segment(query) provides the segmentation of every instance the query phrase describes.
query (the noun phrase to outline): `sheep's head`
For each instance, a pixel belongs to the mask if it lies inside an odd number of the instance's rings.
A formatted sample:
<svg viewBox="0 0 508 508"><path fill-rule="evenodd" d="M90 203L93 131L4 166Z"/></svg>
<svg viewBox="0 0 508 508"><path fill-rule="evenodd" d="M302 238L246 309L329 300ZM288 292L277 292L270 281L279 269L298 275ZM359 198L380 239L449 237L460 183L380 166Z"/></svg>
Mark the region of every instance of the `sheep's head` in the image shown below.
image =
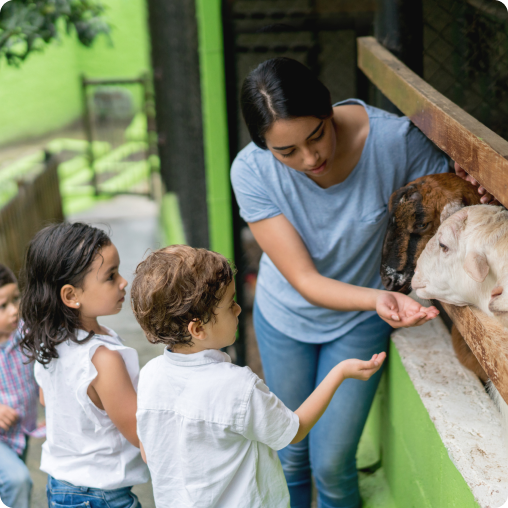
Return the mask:
<svg viewBox="0 0 508 508"><path fill-rule="evenodd" d="M411 280L413 276L417 260L428 242L436 232L442 221L462 207L476 204L480 202L480 198L475 187L452 173L423 176L392 194L389 204L389 222L383 246L381 269L381 279L387 290L402 292L408 294L411 290Z"/></svg>
<svg viewBox="0 0 508 508"><path fill-rule="evenodd" d="M468 297L475 288L471 287L473 282L481 283L487 276L489 269L486 258L480 253L469 249L464 237L468 209L463 209L444 221L437 231L435 235L428 243L418 259L416 269L412 281L412 286L419 297L427 299L436 299L444 302L461 306L471 303ZM465 275L469 275L470 280Z"/></svg>
<svg viewBox="0 0 508 508"><path fill-rule="evenodd" d="M507 298L503 295L508 276L505 259L508 240L508 212L501 207L479 205L462 209L443 222L436 234L428 243L418 260L415 273L411 284L420 298L435 299L460 306L472 304L487 312L502 314L508 312Z"/></svg>

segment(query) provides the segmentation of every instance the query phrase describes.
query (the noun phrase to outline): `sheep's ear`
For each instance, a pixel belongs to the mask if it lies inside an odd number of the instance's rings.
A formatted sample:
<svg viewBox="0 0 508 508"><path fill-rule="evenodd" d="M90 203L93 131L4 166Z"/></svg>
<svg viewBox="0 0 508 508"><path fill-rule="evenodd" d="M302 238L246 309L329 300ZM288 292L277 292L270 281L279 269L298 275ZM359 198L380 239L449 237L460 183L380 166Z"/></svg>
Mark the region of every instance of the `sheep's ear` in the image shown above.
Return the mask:
<svg viewBox="0 0 508 508"><path fill-rule="evenodd" d="M475 281L480 283L484 281L487 276L489 272L489 266L485 255L474 251L472 251L467 253L463 267L468 276L472 278Z"/></svg>
<svg viewBox="0 0 508 508"><path fill-rule="evenodd" d="M443 209L440 216L440 222L442 223L449 217L464 207L464 206L463 202L459 200L456 200L446 204Z"/></svg>

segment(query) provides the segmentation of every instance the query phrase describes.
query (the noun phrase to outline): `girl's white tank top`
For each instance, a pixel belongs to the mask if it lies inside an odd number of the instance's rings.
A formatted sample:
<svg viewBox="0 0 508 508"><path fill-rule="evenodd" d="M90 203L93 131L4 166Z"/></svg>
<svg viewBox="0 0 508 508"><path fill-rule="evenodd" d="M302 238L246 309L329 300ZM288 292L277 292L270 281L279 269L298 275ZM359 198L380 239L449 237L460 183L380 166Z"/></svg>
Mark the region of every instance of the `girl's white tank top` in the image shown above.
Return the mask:
<svg viewBox="0 0 508 508"><path fill-rule="evenodd" d="M141 457L139 449L130 444L113 423L105 411L98 408L87 395L87 389L92 381L98 374L91 360L98 347L103 346L120 353L125 363L134 387L137 391L139 372L138 354L134 349L124 346L116 333L105 327L110 335L96 335L85 343L79 345L69 340L57 345L59 358L52 360L46 368L35 362L35 377L44 394L46 413L47 439L42 447L41 470L58 480L65 481L77 486L105 489L114 489L147 482L149 478L148 470ZM79 330L76 334L79 341L87 337L87 332Z"/></svg>

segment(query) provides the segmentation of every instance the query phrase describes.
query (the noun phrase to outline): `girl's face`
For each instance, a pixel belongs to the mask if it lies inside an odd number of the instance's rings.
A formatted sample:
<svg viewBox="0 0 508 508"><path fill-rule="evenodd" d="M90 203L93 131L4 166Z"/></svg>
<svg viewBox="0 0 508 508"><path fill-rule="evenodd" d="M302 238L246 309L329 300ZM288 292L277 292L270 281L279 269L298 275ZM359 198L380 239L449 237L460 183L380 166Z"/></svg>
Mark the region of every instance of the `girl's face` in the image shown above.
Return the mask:
<svg viewBox="0 0 508 508"><path fill-rule="evenodd" d="M85 277L81 288L70 288L74 289L75 294L71 296L71 302L68 306L79 309L80 313L80 318L82 322L102 316L117 314L122 308L123 303L125 299L127 282L119 273L119 269L120 261L118 252L115 246L112 244L103 248L94 260L88 273Z"/></svg>
<svg viewBox="0 0 508 508"><path fill-rule="evenodd" d="M287 120L277 120L265 134L265 140L268 148L276 159L295 170L302 172L314 180L318 180L330 172L335 154L336 142L335 127L331 116L323 120L313 117L303 117Z"/></svg>
<svg viewBox="0 0 508 508"><path fill-rule="evenodd" d="M20 293L17 284L12 283L1 287L0 290L0 342L4 341L17 329L19 318L19 309Z"/></svg>

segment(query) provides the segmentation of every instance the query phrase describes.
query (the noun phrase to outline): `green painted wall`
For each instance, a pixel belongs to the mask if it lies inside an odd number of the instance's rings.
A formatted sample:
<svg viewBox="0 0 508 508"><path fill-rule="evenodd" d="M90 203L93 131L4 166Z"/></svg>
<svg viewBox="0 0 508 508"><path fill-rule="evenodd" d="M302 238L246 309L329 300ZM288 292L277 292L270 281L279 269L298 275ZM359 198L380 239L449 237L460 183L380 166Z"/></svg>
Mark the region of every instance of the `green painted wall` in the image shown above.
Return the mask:
<svg viewBox="0 0 508 508"><path fill-rule="evenodd" d="M149 43L144 0L102 0L108 8L107 16L112 26L112 45L103 37L96 40L92 48L86 48L80 45L74 35L68 36L61 30L61 39L44 48L42 52L32 54L19 68L9 67L4 60L0 62L0 146L13 142L38 136L62 127L77 119L81 115L80 74L85 73L91 77L127 77L136 76L149 69Z"/></svg>
<svg viewBox="0 0 508 508"><path fill-rule="evenodd" d="M196 14L198 22L200 69L206 179L207 187L208 222L210 243L210 249L222 254L227 258L233 260L234 256L231 193L229 178L230 161L229 157L225 78L222 21L222 5L221 0L196 0Z"/></svg>
<svg viewBox="0 0 508 508"><path fill-rule="evenodd" d="M378 395L381 409L380 422L381 430L379 436L380 440L383 471L388 483L391 495L398 508L479 508L467 484L452 462L443 443L402 363L400 356L393 342L391 342L388 367L382 381Z"/></svg>

